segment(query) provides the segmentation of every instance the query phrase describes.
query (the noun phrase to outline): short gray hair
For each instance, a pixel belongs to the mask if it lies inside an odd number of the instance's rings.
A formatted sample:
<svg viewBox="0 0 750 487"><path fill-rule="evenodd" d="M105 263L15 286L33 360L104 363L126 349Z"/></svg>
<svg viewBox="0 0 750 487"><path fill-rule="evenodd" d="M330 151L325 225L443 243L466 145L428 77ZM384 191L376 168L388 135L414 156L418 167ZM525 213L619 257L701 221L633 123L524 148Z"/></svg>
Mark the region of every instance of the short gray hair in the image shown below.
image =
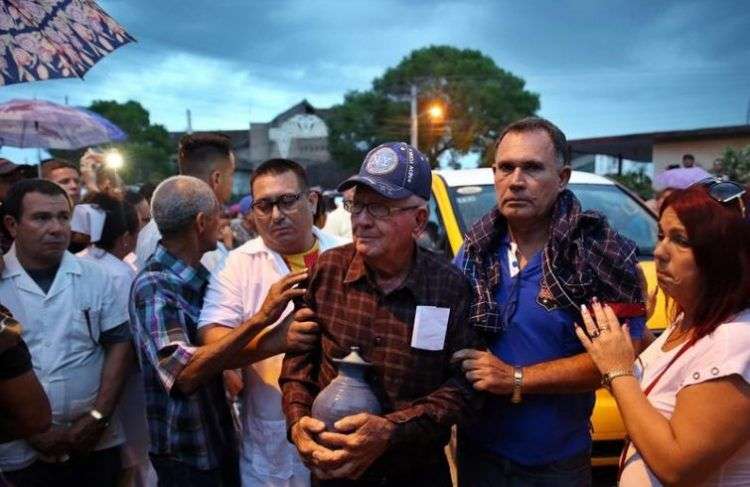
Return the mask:
<svg viewBox="0 0 750 487"><path fill-rule="evenodd" d="M151 208L151 213L159 231L162 235L177 234L190 227L199 213L211 215L219 210L219 203L212 189L203 180L190 176L181 175L168 178L158 185L153 194Z"/></svg>

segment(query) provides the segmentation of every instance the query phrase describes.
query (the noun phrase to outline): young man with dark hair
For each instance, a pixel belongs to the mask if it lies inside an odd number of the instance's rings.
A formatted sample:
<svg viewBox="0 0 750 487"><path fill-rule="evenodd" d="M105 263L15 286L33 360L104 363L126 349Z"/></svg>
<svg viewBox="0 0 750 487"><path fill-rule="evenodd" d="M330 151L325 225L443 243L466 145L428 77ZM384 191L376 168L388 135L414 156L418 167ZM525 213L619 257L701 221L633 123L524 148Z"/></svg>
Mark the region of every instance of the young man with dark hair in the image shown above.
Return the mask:
<svg viewBox="0 0 750 487"><path fill-rule="evenodd" d="M195 177L207 183L211 188L221 204L225 204L229 199L231 195L235 162L235 158L229 138L223 134L211 133L186 134L180 141L178 152L178 166L181 174ZM161 235L155 223L151 221L139 233L136 249L137 267L142 269L148 259L154 252ZM215 262L218 267L224 260L215 256L202 261L211 273L214 269L211 263Z"/></svg>
<svg viewBox="0 0 750 487"><path fill-rule="evenodd" d="M66 160L53 158L42 161L41 166L41 170L42 178L54 182L62 187L70 197L74 204L79 203L81 192L81 175L78 167Z"/></svg>
<svg viewBox="0 0 750 487"><path fill-rule="evenodd" d="M24 326L22 337L28 344L39 379L47 392L53 410L53 427L26 440L0 444L0 467L8 479L17 485L56 485L115 486L120 470L120 446L123 442L123 433L115 407L119 399L126 374L133 361L127 312L118 308L112 280L100 266L74 256L66 250L70 240L71 203L67 193L57 184L41 179L30 179L15 184L6 198L4 223L15 242L4 258L5 269L0 278L0 300Z"/></svg>

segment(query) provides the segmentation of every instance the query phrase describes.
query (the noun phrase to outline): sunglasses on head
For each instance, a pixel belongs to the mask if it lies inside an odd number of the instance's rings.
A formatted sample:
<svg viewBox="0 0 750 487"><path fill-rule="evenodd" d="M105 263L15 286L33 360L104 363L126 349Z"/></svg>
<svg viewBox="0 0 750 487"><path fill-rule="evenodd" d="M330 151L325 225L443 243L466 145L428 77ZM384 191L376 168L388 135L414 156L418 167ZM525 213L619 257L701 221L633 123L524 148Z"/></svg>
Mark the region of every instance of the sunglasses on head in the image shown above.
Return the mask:
<svg viewBox="0 0 750 487"><path fill-rule="evenodd" d="M720 203L728 203L737 200L739 204L743 219L747 217L746 210L742 197L746 192L745 188L736 182L723 180L715 177L709 177L695 183L691 186L699 185L705 187L708 191L709 196L716 201Z"/></svg>

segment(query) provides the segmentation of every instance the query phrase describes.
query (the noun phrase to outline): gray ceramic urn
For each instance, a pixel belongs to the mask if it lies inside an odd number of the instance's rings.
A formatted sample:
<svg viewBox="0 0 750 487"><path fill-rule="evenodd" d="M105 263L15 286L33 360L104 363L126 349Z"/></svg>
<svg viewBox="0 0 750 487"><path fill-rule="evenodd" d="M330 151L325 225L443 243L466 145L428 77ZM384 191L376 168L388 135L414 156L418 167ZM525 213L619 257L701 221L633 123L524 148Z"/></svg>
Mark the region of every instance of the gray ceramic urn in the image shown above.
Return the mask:
<svg viewBox="0 0 750 487"><path fill-rule="evenodd" d="M333 426L335 422L344 417L364 412L379 415L381 411L379 402L364 378L366 371L372 365L364 360L359 353L359 347L351 347L348 355L342 359L332 359L338 364L339 370L338 374L318 395L312 405L312 417L324 422L327 430L331 431L335 430Z"/></svg>

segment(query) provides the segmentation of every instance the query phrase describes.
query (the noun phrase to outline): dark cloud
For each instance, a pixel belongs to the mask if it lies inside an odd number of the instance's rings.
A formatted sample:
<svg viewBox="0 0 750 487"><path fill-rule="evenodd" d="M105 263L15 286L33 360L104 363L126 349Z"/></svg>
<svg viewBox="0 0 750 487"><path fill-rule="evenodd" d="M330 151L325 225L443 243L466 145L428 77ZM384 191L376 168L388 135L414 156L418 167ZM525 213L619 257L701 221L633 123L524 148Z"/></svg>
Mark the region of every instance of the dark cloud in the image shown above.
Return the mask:
<svg viewBox="0 0 750 487"><path fill-rule="evenodd" d="M249 118L265 121L303 97L320 106L339 102L347 90L368 88L370 81L415 49L437 43L482 50L500 65L527 80L529 88L541 94L542 114L559 120L570 135L581 136L741 123L750 94L750 43L747 36L750 22L742 2L660 1L599 2L491 1L421 2L389 0L377 1L281 1L109 0L100 3L140 41L135 45L122 48L94 67L86 81L53 81L3 89L7 96L38 96L61 100L67 93L72 103L86 104L96 97L141 100L150 110L154 119L178 130L184 127L185 109L190 107L200 128L242 128Z"/></svg>

